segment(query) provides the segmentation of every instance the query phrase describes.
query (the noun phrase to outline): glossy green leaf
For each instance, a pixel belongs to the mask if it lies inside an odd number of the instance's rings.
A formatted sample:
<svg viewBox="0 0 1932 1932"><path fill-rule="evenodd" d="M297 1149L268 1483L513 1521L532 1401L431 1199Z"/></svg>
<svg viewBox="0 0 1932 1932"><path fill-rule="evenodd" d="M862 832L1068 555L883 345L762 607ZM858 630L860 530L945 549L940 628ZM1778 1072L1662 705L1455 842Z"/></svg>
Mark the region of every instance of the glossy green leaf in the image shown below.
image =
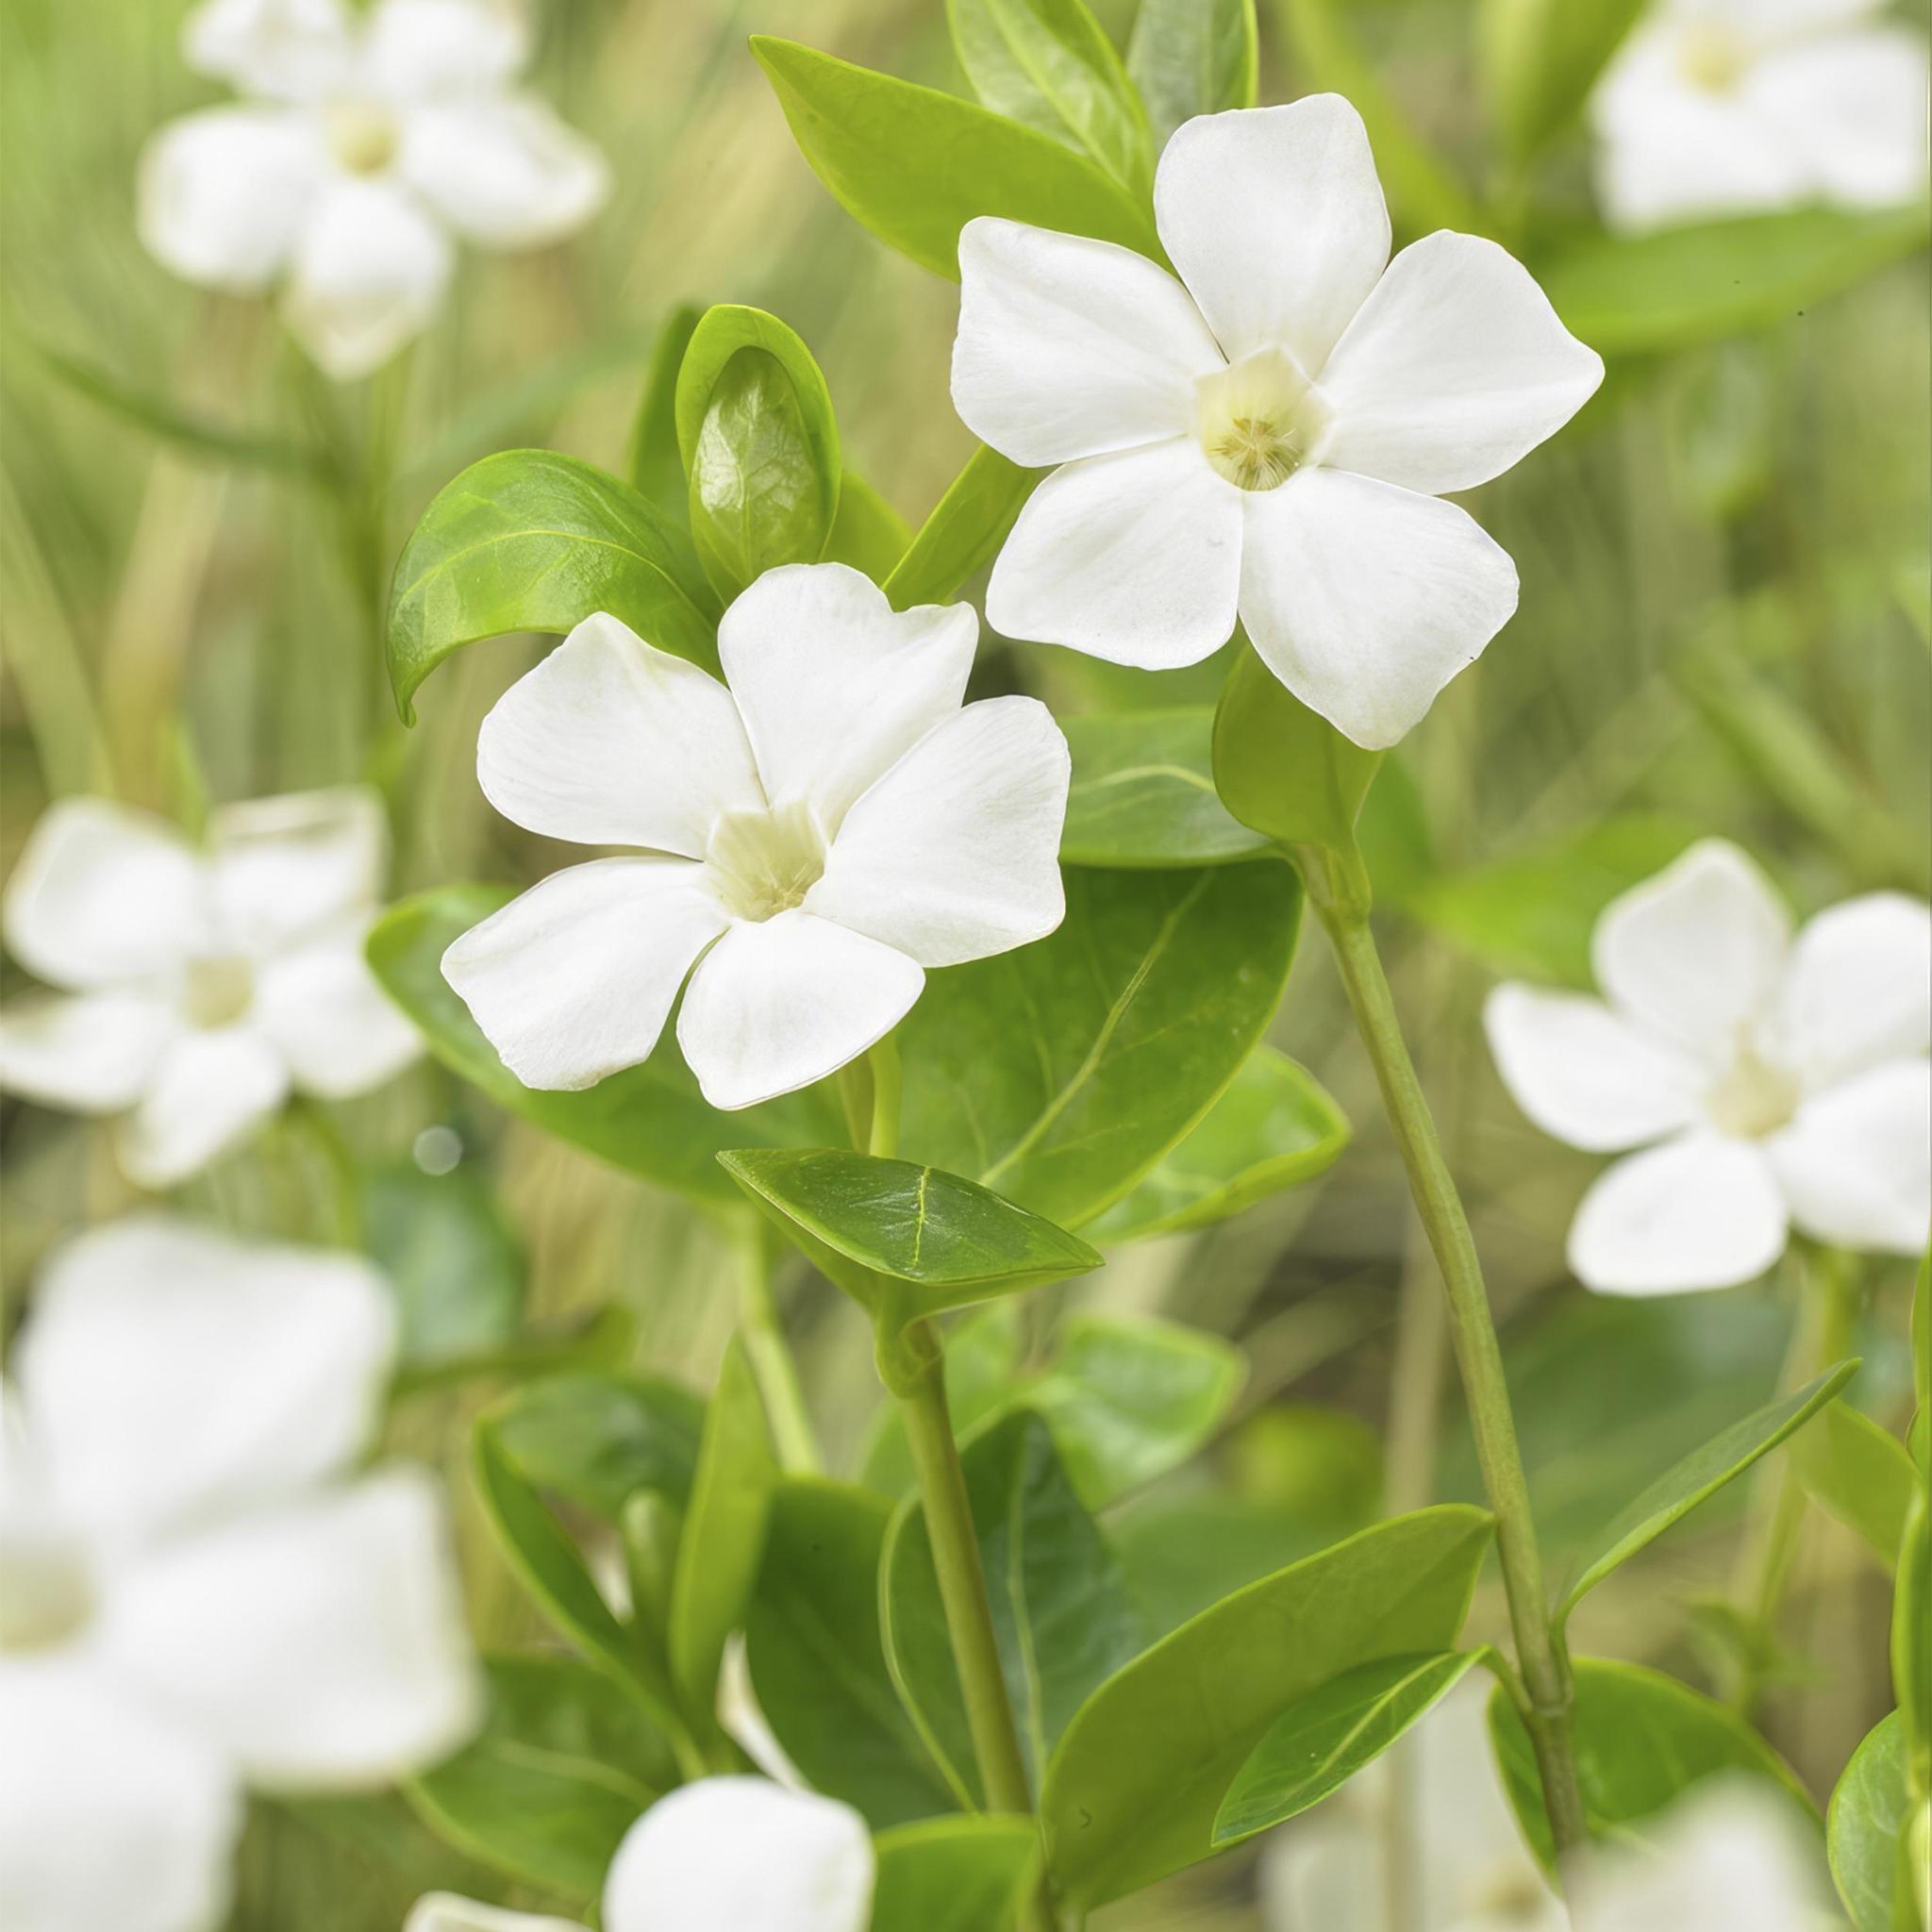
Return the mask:
<svg viewBox="0 0 1932 1932"><path fill-rule="evenodd" d="M1896 1567L1902 1536L1919 1479L1909 1454L1898 1439L1848 1403L1833 1403L1792 1448L1794 1467L1807 1493L1826 1511L1858 1534L1889 1571Z"/></svg>
<svg viewBox="0 0 1932 1932"><path fill-rule="evenodd" d="M1022 468L983 444L969 458L881 585L894 609L950 601L975 572L992 561L1031 492L1047 472Z"/></svg>
<svg viewBox="0 0 1932 1932"><path fill-rule="evenodd" d="M1212 1827L1215 1846L1232 1845L1298 1815L1342 1786L1422 1718L1480 1660L1482 1653L1450 1651L1374 1659L1327 1681L1285 1709L1269 1727L1247 1758L1221 1805Z"/></svg>
<svg viewBox="0 0 1932 1932"><path fill-rule="evenodd" d="M860 1489L812 1477L782 1480L773 1497L763 1561L745 1624L748 1664L758 1705L787 1755L813 1789L855 1806L875 1830L952 1810L958 1803L897 1696L885 1659L879 1617L881 1557L892 1507L886 1499Z"/></svg>
<svg viewBox="0 0 1932 1932"><path fill-rule="evenodd" d="M1574 117L1607 61L1642 11L1643 0L1483 0L1478 19L1478 39L1491 108L1506 151L1520 161L1530 158Z"/></svg>
<svg viewBox="0 0 1932 1932"><path fill-rule="evenodd" d="M1901 1537L1890 1646L1895 1694L1905 1730L1907 1781L1922 1798L1932 1798L1932 1499L1922 1490L1915 1493Z"/></svg>
<svg viewBox="0 0 1932 1932"><path fill-rule="evenodd" d="M1073 773L1060 855L1066 864L1106 867L1149 868L1213 864L1255 857L1268 850L1268 841L1233 820L1216 793L1212 770L1213 711L1206 706L1167 709L1077 715L1061 720L1072 754Z"/></svg>
<svg viewBox="0 0 1932 1932"><path fill-rule="evenodd" d="M976 1308L949 1326L945 1340L943 1375L948 1409L955 1435L960 1438L1022 1396L1031 1381L1021 1374L1022 1341L1019 1303L1006 1300ZM897 1403L886 1402L876 1411L862 1460L860 1479L871 1489L896 1499L911 1489L917 1477Z"/></svg>
<svg viewBox="0 0 1932 1932"><path fill-rule="evenodd" d="M1656 1671L1624 1662L1577 1658L1572 1742L1591 1837L1618 1837L1666 1809L1690 1787L1709 1777L1737 1773L1758 1778L1786 1792L1796 1807L1810 1814L1810 1802L1795 1774L1756 1731L1723 1705ZM1554 1867L1554 1851L1530 1739L1507 1693L1498 1686L1491 1700L1488 1722L1505 1788L1525 1837L1546 1868Z"/></svg>
<svg viewBox="0 0 1932 1932"><path fill-rule="evenodd" d="M366 951L378 980L419 1027L435 1057L504 1108L632 1174L711 1201L735 1203L739 1195L713 1158L724 1146L820 1142L841 1132L840 1115L826 1096L809 1091L727 1115L707 1106L668 1031L650 1059L578 1092L527 1089L502 1062L440 970L441 958L451 941L515 896L509 888L453 885L420 894L390 908L370 934Z"/></svg>
<svg viewBox="0 0 1932 1932"><path fill-rule="evenodd" d="M1900 1712L1892 1711L1870 1731L1855 1751L1831 1795L1827 1815L1827 1849L1834 1881L1856 1932L1895 1932L1899 1920L1894 1916L1902 1865L1901 1837L1911 1808L1907 1780L1905 1726Z"/></svg>
<svg viewBox="0 0 1932 1932"><path fill-rule="evenodd" d="M1255 0L1140 0L1125 58L1127 70L1145 105L1157 148L1161 147L1178 125L1196 115L1256 106L1258 87L1258 36Z"/></svg>
<svg viewBox="0 0 1932 1932"><path fill-rule="evenodd" d="M961 1455L967 1491L1010 1702L1036 1790L1050 1752L1087 1696L1138 1652L1141 1635L1116 1561L1060 1464L1044 1420L1021 1411L1003 1419L970 1441ZM894 1680L953 1780L980 1801L978 1774L923 1509L914 1497L902 1505L886 1540L882 1590L885 1647Z"/></svg>
<svg viewBox="0 0 1932 1932"><path fill-rule="evenodd" d="M1010 1932L1038 1865L1039 1837L1030 1820L997 1814L933 1820L880 1833L876 1840L877 1874L870 1932Z"/></svg>
<svg viewBox="0 0 1932 1932"><path fill-rule="evenodd" d="M877 583L886 581L914 539L909 525L874 488L848 468L842 477L837 516L824 547L824 559L849 564Z"/></svg>
<svg viewBox="0 0 1932 1932"><path fill-rule="evenodd" d="M1215 1813L1240 1768L1279 1713L1331 1677L1375 1657L1447 1648L1457 1639L1491 1537L1491 1518L1480 1510L1449 1505L1393 1519L1250 1586L1188 1622L1102 1686L1076 1715L1051 1761L1041 1808L1049 1867L1063 1899L1080 1910L1132 1891L1210 1856Z"/></svg>
<svg viewBox="0 0 1932 1932"><path fill-rule="evenodd" d="M706 1405L683 1385L665 1378L640 1374L572 1374L548 1377L517 1392L493 1412L493 1428L501 1448L525 1480L616 1524L627 1499L639 1490L657 1491L682 1508L689 1498L697 1466Z"/></svg>
<svg viewBox="0 0 1932 1932"><path fill-rule="evenodd" d="M1299 924L1300 891L1289 866L1262 862L1201 871L1068 871L1066 920L1048 940L999 957L929 974L924 997L898 1030L906 1068L901 1148L912 1157L974 1179L1064 1226L1080 1226L1123 1196L1207 1111L1245 1061L1277 1006Z"/></svg>
<svg viewBox="0 0 1932 1932"><path fill-rule="evenodd" d="M592 613L609 612L657 647L716 670L715 600L677 524L624 481L575 458L542 450L511 450L483 458L447 484L425 508L397 564L389 605L387 666L404 722L413 722L412 695L430 671L463 644L512 632L565 633Z"/></svg>
<svg viewBox="0 0 1932 1932"><path fill-rule="evenodd" d="M663 1737L638 1705L612 1692L608 1678L568 1657L507 1656L485 1658L490 1698L482 1729L460 1751L411 1782L407 1794L436 1830L460 1848L519 1879L575 1900L593 1900L619 1842L644 1809L681 1779Z"/></svg>
<svg viewBox="0 0 1932 1932"><path fill-rule="evenodd" d="M823 374L803 341L779 319L757 308L726 304L707 310L692 334L679 371L675 403L677 441L688 479L688 511L693 545L714 589L727 603L767 568L819 559L832 532L841 494L841 460L835 416Z"/></svg>
<svg viewBox="0 0 1932 1932"><path fill-rule="evenodd" d="M632 429L625 468L627 479L635 490L681 525L688 519L688 496L683 458L679 450L675 408L678 374L703 309L696 304L685 304L670 312L653 346Z"/></svg>
<svg viewBox="0 0 1932 1932"><path fill-rule="evenodd" d="M1137 1187L1089 1228L1096 1241L1105 1244L1196 1228L1239 1213L1267 1196L1326 1172L1347 1145L1350 1128L1337 1103L1301 1065L1266 1044L1258 1046L1202 1121L1159 1160Z"/></svg>
<svg viewBox="0 0 1932 1932"><path fill-rule="evenodd" d="M1604 1530L1597 1549L1565 1596L1558 1613L1559 1624L1587 1592L1697 1507L1799 1429L1826 1407L1858 1369L1857 1360L1840 1363L1801 1389L1779 1398L1738 1421L1678 1461L1634 1498Z"/></svg>
<svg viewBox="0 0 1932 1932"><path fill-rule="evenodd" d="M792 42L757 35L750 45L770 77L800 149L834 197L879 238L940 275L958 279L958 235L967 221L980 215L995 215L1065 232L1093 236L1161 258L1150 214L1094 164L1047 135L956 97L856 66Z"/></svg>
<svg viewBox="0 0 1932 1932"><path fill-rule="evenodd" d="M1607 236L1584 242L1538 265L1539 279L1565 324L1575 335L1607 356L1642 354L1687 348L1788 319L1925 245L1928 221L1923 207L1868 214L1819 208L1730 219L1631 237Z"/></svg>

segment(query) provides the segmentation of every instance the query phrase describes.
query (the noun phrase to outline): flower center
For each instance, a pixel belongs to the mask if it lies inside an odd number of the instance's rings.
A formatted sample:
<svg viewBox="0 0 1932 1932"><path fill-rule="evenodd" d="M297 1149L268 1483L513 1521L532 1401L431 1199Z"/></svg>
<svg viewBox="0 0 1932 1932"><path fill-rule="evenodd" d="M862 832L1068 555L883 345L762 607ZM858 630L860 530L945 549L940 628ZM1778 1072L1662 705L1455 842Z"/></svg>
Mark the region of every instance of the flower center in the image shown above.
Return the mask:
<svg viewBox="0 0 1932 1932"><path fill-rule="evenodd" d="M350 174L374 175L384 171L395 158L400 142L400 132L393 113L379 102L350 96L332 101L325 112L325 130L329 148L339 165Z"/></svg>
<svg viewBox="0 0 1932 1932"><path fill-rule="evenodd" d="M1685 26L1677 40L1676 65L1681 77L1690 86L1708 92L1726 92L1738 84L1750 61L1750 50L1743 37L1735 29L1721 23L1702 22Z"/></svg>
<svg viewBox="0 0 1932 1932"><path fill-rule="evenodd" d="M38 1524L14 1523L0 1526L0 1653L42 1650L55 1647L77 1634L92 1614L95 1598L87 1566L75 1545L66 1538Z"/></svg>
<svg viewBox="0 0 1932 1932"><path fill-rule="evenodd" d="M1194 429L1200 445L1216 473L1244 491L1264 491L1277 488L1311 457L1329 415L1325 404L1291 358L1278 349L1263 349L1196 382Z"/></svg>
<svg viewBox="0 0 1932 1932"><path fill-rule="evenodd" d="M1501 1864L1485 1873L1467 1903L1473 1917L1500 1924L1521 1923L1526 1925L1541 1922L1550 1903L1550 1895L1532 1874L1510 1863Z"/></svg>
<svg viewBox="0 0 1932 1932"><path fill-rule="evenodd" d="M1741 1045L1730 1071L1706 1094L1706 1110L1712 1124L1723 1133L1743 1139L1760 1139L1785 1124L1795 1111L1802 1094L1797 1082L1789 1073L1762 1058L1750 1045Z"/></svg>
<svg viewBox="0 0 1932 1932"><path fill-rule="evenodd" d="M720 901L735 918L758 923L799 906L824 871L827 844L809 810L798 805L769 811L726 814L713 828L705 858Z"/></svg>
<svg viewBox="0 0 1932 1932"><path fill-rule="evenodd" d="M234 1024L247 1011L254 996L253 971L247 959L238 955L207 955L191 959L185 972L180 997L181 1008L190 1024L200 1029L215 1029Z"/></svg>

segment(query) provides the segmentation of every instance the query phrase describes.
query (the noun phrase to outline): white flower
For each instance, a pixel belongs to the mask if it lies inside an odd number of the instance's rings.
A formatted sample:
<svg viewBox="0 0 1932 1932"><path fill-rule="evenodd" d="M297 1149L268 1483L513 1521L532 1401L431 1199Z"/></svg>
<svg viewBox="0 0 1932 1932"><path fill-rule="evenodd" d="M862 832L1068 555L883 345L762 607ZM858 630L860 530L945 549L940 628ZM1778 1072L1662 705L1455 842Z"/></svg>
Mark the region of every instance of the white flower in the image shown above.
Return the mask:
<svg viewBox="0 0 1932 1932"><path fill-rule="evenodd" d="M863 1819L844 1804L748 1776L715 1776L680 1788L656 1803L625 1836L607 1875L602 1904L604 1932L864 1932L871 1917L875 1858ZM558 1921L495 1909L441 1892L419 1900L403 1932L576 1932Z"/></svg>
<svg viewBox="0 0 1932 1932"><path fill-rule="evenodd" d="M1594 970L1606 1000L1506 985L1491 992L1485 1019L1499 1070L1520 1107L1545 1132L1591 1152L1646 1149L1612 1165L1586 1193L1569 1236L1569 1264L1585 1285L1607 1293L1650 1294L1728 1286L1757 1277L1783 1253L1790 1226L1838 1247L1911 1255L1925 1247L1932 1205L1932 908L1894 892L1848 900L1813 919L1792 940L1788 913L1758 870L1734 845L1708 840L1607 908L1593 934Z"/></svg>
<svg viewBox="0 0 1932 1932"><path fill-rule="evenodd" d="M557 241L590 219L609 186L601 156L513 83L529 52L522 15L504 0L380 0L365 14L341 0L205 0L184 28L184 58L197 71L236 85L244 102L193 113L161 129L144 152L139 176L139 225L144 244L167 268L195 283L246 294L284 282L287 323L326 374L342 381L370 374L427 325L440 305L454 260L449 230L487 249L525 249Z"/></svg>
<svg viewBox="0 0 1932 1932"><path fill-rule="evenodd" d="M761 575L726 610L718 636L726 686L601 614L586 621L498 702L479 734L478 780L496 809L528 830L582 844L634 848L558 873L455 941L441 969L511 1071L532 1088L581 1089L650 1055L688 974L676 1039L712 1106L738 1109L821 1079L880 1041L919 998L924 971L1008 950L1051 933L1065 910L1057 858L1071 769L1065 740L1041 703L1013 695L960 706L978 631L970 607L921 607L900 614L855 570L826 564L786 566Z"/></svg>
<svg viewBox="0 0 1932 1932"><path fill-rule="evenodd" d="M384 1782L437 1759L468 1735L481 1708L439 1488L425 1472L400 1466L350 1474L375 1424L395 1342L391 1297L365 1261L346 1254L244 1243L157 1215L82 1235L49 1263L17 1345L0 1462L0 1921L14 1932L202 1932L222 1919L244 1784L279 1791L339 1789Z"/></svg>
<svg viewBox="0 0 1932 1932"><path fill-rule="evenodd" d="M989 217L969 222L960 238L961 305L951 387L958 412L979 438L1019 464L1060 466L1028 500L992 571L986 613L1000 631L1154 670L1191 664L1224 644L1240 618L1261 657L1291 691L1361 745L1382 748L1399 740L1514 612L1518 585L1512 562L1463 510L1438 499L1499 475L1569 420L1601 381L1601 359L1569 335L1526 271L1491 241L1439 231L1389 258L1391 226L1361 118L1338 95L1319 95L1284 107L1203 116L1180 127L1162 153L1154 192L1158 230L1181 280L1124 247Z"/></svg>
<svg viewBox="0 0 1932 1932"><path fill-rule="evenodd" d="M1610 223L1631 231L1695 218L1761 211L1817 202L1862 208L1907 203L1924 192L1926 180L1927 52L1923 36L1877 18L1886 0L1658 0L1611 64L1592 99L1599 199Z"/></svg>
<svg viewBox="0 0 1932 1932"><path fill-rule="evenodd" d="M205 854L161 819L94 798L58 802L33 828L0 908L7 944L25 967L68 992L25 996L0 1012L0 1089L84 1113L131 1112L118 1139L122 1164L140 1185L161 1188L190 1176L279 1108L292 1087L330 1100L361 1093L393 1075L421 1051L414 1029L380 991L361 955L388 857L382 808L374 793L347 788L236 805L214 813Z"/></svg>

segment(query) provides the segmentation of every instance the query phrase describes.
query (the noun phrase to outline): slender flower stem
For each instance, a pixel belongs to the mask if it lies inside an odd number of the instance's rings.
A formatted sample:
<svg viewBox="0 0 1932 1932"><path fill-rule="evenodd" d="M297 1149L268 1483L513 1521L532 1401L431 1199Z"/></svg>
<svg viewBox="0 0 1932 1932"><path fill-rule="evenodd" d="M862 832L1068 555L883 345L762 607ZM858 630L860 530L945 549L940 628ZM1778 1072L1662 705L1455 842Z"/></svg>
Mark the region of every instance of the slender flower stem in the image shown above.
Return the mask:
<svg viewBox="0 0 1932 1932"><path fill-rule="evenodd" d="M740 1332L772 1426L781 1466L790 1474L819 1474L824 1467L798 1371L778 1312L773 1290L774 1253L771 1239L760 1217L740 1215L738 1235L743 1260L740 1313Z"/></svg>

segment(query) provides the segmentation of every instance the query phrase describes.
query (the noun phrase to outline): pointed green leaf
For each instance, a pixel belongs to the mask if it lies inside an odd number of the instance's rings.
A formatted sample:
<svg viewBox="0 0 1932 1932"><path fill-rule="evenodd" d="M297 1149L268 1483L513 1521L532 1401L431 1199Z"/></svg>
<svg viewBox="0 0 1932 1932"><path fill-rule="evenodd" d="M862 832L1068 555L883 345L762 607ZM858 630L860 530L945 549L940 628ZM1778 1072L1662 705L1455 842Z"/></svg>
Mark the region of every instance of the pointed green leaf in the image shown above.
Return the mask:
<svg viewBox="0 0 1932 1932"><path fill-rule="evenodd" d="M912 541L913 532L899 512L865 479L848 468L843 473L837 516L824 553L826 560L847 563L877 583L884 584Z"/></svg>
<svg viewBox="0 0 1932 1932"><path fill-rule="evenodd" d="M678 373L703 309L696 304L685 304L673 310L665 321L653 346L632 429L625 469L631 486L680 526L687 526L688 496L683 461L678 445L675 405Z"/></svg>
<svg viewBox="0 0 1932 1932"><path fill-rule="evenodd" d="M881 1833L876 1840L877 1874L870 1932L1010 1932L1037 1869L1040 1840L1031 1820L999 1815L928 1820Z"/></svg>
<svg viewBox="0 0 1932 1932"><path fill-rule="evenodd" d="M1268 841L1234 820L1216 793L1212 770L1213 710L1206 706L1167 709L1077 715L1061 721L1072 752L1073 773L1060 855L1066 864L1108 867L1148 868L1213 864L1255 857L1269 850Z"/></svg>
<svg viewBox="0 0 1932 1932"><path fill-rule="evenodd" d="M1128 46L1126 67L1145 104L1158 149L1183 122L1199 115L1256 106L1258 87L1258 37L1255 0L1140 0Z"/></svg>
<svg viewBox="0 0 1932 1932"><path fill-rule="evenodd" d="M550 1376L517 1392L492 1412L495 1437L524 1479L616 1524L629 1497L639 1490L657 1491L682 1508L691 1491L704 1427L705 1403L683 1385L658 1376L580 1373Z"/></svg>
<svg viewBox="0 0 1932 1932"><path fill-rule="evenodd" d="M994 558L1030 494L1047 472L1022 468L983 444L970 457L881 585L895 610L951 600L971 576Z"/></svg>
<svg viewBox="0 0 1932 1932"><path fill-rule="evenodd" d="M1491 107L1507 153L1520 161L1532 158L1574 117L1606 65L1642 10L1643 0L1484 0L1478 17L1478 43Z"/></svg>
<svg viewBox="0 0 1932 1932"><path fill-rule="evenodd" d="M1827 1512L1857 1533L1890 1572L1895 1568L1911 1501L1919 1486L1917 1473L1907 1448L1877 1423L1844 1402L1833 1402L1792 1448L1793 1465L1805 1489Z"/></svg>
<svg viewBox="0 0 1932 1932"><path fill-rule="evenodd" d="M1837 1890L1857 1932L1895 1932L1903 1835L1911 1808L1907 1780L1905 1729L1900 1712L1892 1711L1870 1731L1855 1751L1832 1794L1827 1814L1827 1844L1831 1871Z"/></svg>

